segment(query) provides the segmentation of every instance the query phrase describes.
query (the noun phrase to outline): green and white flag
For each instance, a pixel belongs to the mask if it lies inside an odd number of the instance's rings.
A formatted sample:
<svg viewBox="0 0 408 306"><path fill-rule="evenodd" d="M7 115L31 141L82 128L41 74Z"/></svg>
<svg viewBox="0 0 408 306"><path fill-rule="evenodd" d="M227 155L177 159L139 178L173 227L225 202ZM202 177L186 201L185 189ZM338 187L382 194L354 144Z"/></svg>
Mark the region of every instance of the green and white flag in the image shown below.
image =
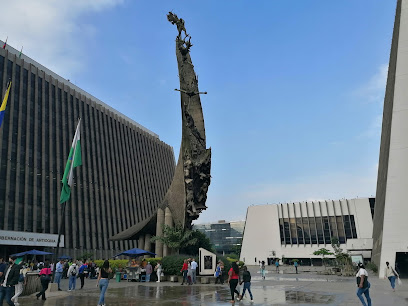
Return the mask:
<svg viewBox="0 0 408 306"><path fill-rule="evenodd" d="M76 131L73 140L72 145L67 162L62 180L62 190L60 198L60 205L66 201L70 198L71 189L73 178L73 169L78 166L82 165L81 153L80 136L80 128L81 118L79 120Z"/></svg>

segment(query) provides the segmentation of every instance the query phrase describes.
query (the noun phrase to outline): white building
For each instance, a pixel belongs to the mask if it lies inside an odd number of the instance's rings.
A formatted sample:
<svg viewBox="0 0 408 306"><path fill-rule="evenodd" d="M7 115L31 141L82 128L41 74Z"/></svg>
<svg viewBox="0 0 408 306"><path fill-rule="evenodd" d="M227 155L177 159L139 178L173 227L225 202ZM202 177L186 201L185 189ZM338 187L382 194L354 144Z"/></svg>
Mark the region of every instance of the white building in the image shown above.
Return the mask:
<svg viewBox="0 0 408 306"><path fill-rule="evenodd" d="M240 259L245 261L247 265L254 265L261 261L270 262L274 258L297 259L302 260L303 264L321 264L321 256L314 256L313 252L324 247L332 252L331 240L334 236L338 238L344 251L349 251L351 255L363 255L364 259L371 259L372 242L374 201L373 197L372 198L353 199L320 201L250 206L247 210L247 214Z"/></svg>
<svg viewBox="0 0 408 306"><path fill-rule="evenodd" d="M408 276L408 207L407 203L408 193L408 74L408 0L398 0L397 4L389 63L388 74L385 96L378 172L376 198L377 202L374 219L374 233L373 260L379 268L379 278L384 277L385 262L389 261L393 267L397 262L402 275Z"/></svg>

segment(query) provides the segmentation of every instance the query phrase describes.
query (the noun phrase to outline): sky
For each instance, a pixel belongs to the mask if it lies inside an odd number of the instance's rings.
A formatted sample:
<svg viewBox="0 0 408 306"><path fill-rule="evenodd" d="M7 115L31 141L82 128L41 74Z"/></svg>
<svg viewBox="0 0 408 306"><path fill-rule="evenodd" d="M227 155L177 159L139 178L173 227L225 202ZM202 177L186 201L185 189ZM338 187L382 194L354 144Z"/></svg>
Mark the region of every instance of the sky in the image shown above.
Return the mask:
<svg viewBox="0 0 408 306"><path fill-rule="evenodd" d="M175 48L176 28L167 21L166 13L172 11L185 20L186 29L192 38L191 56L199 81L199 90L209 92L201 97L208 146L212 149L212 179L208 194L207 207L196 223L245 220L247 207L251 205L375 196L383 105L396 2L379 0L348 0L338 1L316 0L274 0L266 1L222 0L193 1L79 0L62 1L54 0L0 0L3 14L0 20L0 39L19 50L23 46L23 53L159 135L160 139L173 147L177 158L181 140L181 114L179 93L174 91L179 85Z"/></svg>

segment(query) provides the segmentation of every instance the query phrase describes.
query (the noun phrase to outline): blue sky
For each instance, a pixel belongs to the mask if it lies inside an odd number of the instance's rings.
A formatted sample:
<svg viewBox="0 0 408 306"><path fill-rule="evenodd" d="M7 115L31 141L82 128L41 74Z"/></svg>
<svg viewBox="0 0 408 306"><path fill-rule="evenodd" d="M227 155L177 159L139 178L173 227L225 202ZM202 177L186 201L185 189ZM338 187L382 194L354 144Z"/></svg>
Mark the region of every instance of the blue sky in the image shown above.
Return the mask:
<svg viewBox="0 0 408 306"><path fill-rule="evenodd" d="M209 92L202 100L208 144L212 149L212 179L207 202L208 209L201 216L197 223L225 220L244 220L248 205L311 200L375 196L383 104L396 1L370 0L329 1L325 0L297 1L276 0L270 1L169 1L94 0L51 1L13 0L2 4L4 14L0 21L0 39L8 38L8 43L17 49L24 45L24 53L156 133L178 153L181 139L180 95L173 90L179 87L174 41L178 31L166 20L166 13L171 10L184 19L193 44L191 54L199 79L199 90Z"/></svg>

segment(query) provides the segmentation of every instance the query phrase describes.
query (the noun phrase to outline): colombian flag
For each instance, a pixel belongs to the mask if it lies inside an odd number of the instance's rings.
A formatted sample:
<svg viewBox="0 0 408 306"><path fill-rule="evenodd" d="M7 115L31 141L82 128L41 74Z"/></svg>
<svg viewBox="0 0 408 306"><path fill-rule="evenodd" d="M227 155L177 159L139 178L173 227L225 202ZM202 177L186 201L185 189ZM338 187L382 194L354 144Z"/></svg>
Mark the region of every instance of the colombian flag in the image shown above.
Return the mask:
<svg viewBox="0 0 408 306"><path fill-rule="evenodd" d="M9 94L11 87L11 81L10 81L6 92L2 103L0 107L0 127L1 127L4 116L5 111Z"/></svg>

